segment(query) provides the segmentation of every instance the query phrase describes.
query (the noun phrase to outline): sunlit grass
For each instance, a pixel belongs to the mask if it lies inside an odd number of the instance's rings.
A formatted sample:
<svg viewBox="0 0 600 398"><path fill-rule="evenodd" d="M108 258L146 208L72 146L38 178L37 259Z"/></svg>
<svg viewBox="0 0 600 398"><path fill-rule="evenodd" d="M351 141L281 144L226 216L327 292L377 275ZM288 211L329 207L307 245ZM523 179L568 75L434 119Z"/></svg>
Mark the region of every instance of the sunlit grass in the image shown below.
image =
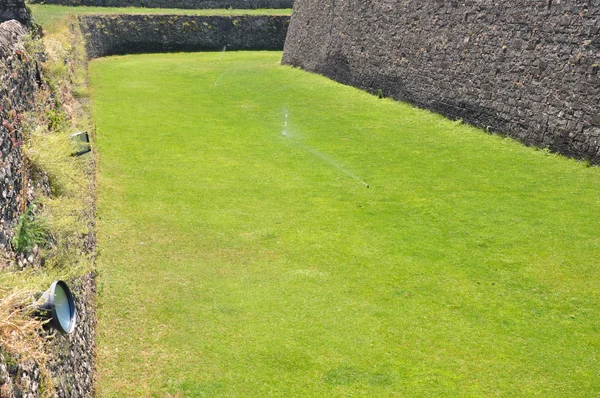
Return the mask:
<svg viewBox="0 0 600 398"><path fill-rule="evenodd" d="M279 66L280 53L236 53L230 52L116 57L93 61L90 72L99 153L98 264L100 275L98 363L100 397L157 396L307 396L585 396L599 393L600 299L597 286L600 275L600 170L450 121L431 113L371 95L292 68Z"/></svg>

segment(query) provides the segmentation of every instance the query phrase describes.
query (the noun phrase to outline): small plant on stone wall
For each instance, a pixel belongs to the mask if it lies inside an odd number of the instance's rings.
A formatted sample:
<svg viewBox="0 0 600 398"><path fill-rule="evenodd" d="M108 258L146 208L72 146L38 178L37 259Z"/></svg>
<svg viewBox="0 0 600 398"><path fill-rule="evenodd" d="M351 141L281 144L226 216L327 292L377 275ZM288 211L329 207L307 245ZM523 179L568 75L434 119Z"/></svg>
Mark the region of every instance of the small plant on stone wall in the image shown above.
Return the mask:
<svg viewBox="0 0 600 398"><path fill-rule="evenodd" d="M49 130L59 130L64 125L65 121L64 113L63 113L59 110L55 109L51 109L47 111L48 125Z"/></svg>
<svg viewBox="0 0 600 398"><path fill-rule="evenodd" d="M43 221L35 217L31 206L27 208L25 213L21 215L15 228L15 235L12 241L14 249L19 253L30 253L36 245L43 245L47 242L48 236L48 231Z"/></svg>

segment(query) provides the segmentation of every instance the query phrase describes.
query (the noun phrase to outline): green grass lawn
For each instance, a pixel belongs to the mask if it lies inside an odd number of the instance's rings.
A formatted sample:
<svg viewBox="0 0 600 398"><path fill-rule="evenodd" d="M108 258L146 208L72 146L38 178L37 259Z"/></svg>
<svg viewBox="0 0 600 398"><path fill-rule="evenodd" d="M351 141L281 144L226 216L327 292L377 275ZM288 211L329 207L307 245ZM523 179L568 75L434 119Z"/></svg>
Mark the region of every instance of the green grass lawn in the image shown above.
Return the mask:
<svg viewBox="0 0 600 398"><path fill-rule="evenodd" d="M197 10L179 9L162 9L146 8L124 7L91 7L83 6L73 7L54 5L47 5L33 4L29 6L36 22L44 27L44 29L51 32L60 26L60 21L68 15L77 14L174 14L197 15L291 15L292 9L250 9L246 10L226 9L201 9Z"/></svg>
<svg viewBox="0 0 600 398"><path fill-rule="evenodd" d="M98 359L100 397L168 396L286 397L487 396L595 396L600 394L600 170L498 137L401 103L385 100L293 68L279 66L279 52L213 53L129 56L95 60L89 65L99 154L98 267L100 273Z"/></svg>

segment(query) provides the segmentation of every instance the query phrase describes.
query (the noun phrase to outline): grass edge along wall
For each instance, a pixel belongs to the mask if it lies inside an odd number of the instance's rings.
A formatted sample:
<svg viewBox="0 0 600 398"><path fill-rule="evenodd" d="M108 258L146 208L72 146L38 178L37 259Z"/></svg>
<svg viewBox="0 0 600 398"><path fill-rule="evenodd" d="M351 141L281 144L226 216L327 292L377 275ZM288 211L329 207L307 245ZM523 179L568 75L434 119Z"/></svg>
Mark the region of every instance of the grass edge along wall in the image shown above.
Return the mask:
<svg viewBox="0 0 600 398"><path fill-rule="evenodd" d="M501 2L492 0L470 1L397 1L375 0L369 2L324 0L305 0L296 2L284 51L283 62L325 75L340 82L399 99L439 112L454 119L459 118L490 131L506 134L525 143L600 164L600 0L580 1L512 0Z"/></svg>

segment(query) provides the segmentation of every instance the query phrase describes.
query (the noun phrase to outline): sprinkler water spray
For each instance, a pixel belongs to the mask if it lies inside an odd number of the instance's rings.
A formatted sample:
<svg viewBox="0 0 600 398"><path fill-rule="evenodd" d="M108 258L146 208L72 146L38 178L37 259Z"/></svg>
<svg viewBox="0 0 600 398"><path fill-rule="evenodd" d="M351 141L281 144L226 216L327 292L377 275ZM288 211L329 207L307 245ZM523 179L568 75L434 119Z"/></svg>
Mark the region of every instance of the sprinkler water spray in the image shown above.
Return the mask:
<svg viewBox="0 0 600 398"><path fill-rule="evenodd" d="M325 155L307 146L303 145L295 140L288 141L286 140L289 144L293 143L297 146L309 153L341 171L343 173L364 185L366 188L370 188L370 185L364 181L330 159ZM283 127L281 135L287 138L288 134L288 122L289 114L286 108L285 112L284 117ZM296 133L292 136L296 137Z"/></svg>
<svg viewBox="0 0 600 398"><path fill-rule="evenodd" d="M274 90L270 91L255 98L243 104L242 107L244 107L260 99L275 93L282 91L288 87L285 85L283 86L278 88Z"/></svg>
<svg viewBox="0 0 600 398"><path fill-rule="evenodd" d="M286 131L288 123L288 114L286 110L284 121L284 124L282 132L282 136L287 136L287 131Z"/></svg>
<svg viewBox="0 0 600 398"><path fill-rule="evenodd" d="M217 84L222 77L233 67L233 62L229 67L229 68L224 71L215 81L213 84L213 86L217 86Z"/></svg>

